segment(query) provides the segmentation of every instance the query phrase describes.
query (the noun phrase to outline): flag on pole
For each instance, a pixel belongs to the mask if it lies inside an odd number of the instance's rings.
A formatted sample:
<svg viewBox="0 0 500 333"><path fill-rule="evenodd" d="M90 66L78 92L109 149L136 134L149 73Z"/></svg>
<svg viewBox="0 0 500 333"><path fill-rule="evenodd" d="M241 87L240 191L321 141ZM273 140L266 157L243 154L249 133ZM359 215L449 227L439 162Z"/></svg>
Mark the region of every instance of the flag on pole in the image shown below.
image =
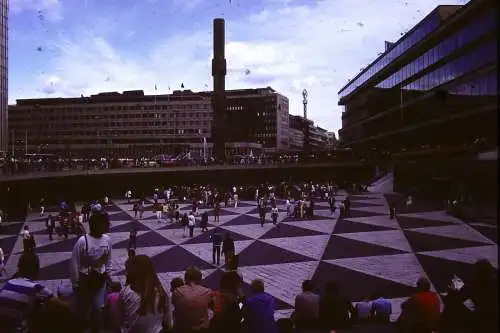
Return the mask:
<svg viewBox="0 0 500 333"><path fill-rule="evenodd" d="M184 89L184 85L185 84L181 83L181 88Z"/></svg>
<svg viewBox="0 0 500 333"><path fill-rule="evenodd" d="M157 85L155 83L154 89L155 87L155 91L157 91Z"/></svg>

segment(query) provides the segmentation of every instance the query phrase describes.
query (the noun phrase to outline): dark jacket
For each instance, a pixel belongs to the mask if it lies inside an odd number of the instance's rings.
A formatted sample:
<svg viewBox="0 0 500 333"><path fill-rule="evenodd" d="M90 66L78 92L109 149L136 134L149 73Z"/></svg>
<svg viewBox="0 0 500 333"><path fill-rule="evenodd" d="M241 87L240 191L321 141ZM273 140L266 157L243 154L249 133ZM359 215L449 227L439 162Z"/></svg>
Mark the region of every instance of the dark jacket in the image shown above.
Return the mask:
<svg viewBox="0 0 500 333"><path fill-rule="evenodd" d="M277 327L274 318L274 311L275 303L273 297L264 293L260 293L250 296L245 302L243 306L243 315L244 319L243 326L243 333L250 333L263 332L270 333L277 333Z"/></svg>

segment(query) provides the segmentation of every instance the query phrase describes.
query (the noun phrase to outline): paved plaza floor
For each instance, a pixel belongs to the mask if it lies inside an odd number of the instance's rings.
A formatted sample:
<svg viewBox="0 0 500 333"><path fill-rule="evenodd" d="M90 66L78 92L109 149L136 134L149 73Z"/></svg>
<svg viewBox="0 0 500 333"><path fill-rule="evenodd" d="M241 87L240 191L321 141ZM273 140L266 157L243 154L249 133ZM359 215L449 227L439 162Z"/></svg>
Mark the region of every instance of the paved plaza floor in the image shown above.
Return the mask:
<svg viewBox="0 0 500 333"><path fill-rule="evenodd" d="M326 202L316 201L315 217L309 221L286 217L284 202L279 200L279 228L274 226L269 219L261 228L255 202L243 201L235 208L222 208L219 227L213 224L213 211L209 210L209 231L203 233L197 227L193 238L183 237L182 227L157 221L150 204L141 221L134 219L131 205L119 200L107 209L113 222L110 232L113 244L113 271L116 278L124 282L124 265L127 255L129 232L134 224L138 230L137 253L151 256L162 282L168 290L171 278L182 276L187 267L194 265L202 269L205 285L216 289L224 268L212 264L212 248L209 238L217 228L223 233L228 232L233 235L246 290L251 279L263 278L267 292L276 298L277 318L289 315L293 310L294 297L300 292L302 280L312 279L319 290L329 281L336 281L344 294L356 302L378 291L393 303L393 320L399 314L401 303L414 292L417 279L423 275L429 278L435 290L443 293L454 273L466 281L472 276L472 263L481 258L486 258L497 268L497 226L473 223L467 224L437 209L417 202L393 219L389 219L387 199L383 194L367 193L358 195L350 195L352 205L350 217L341 219L331 214ZM45 230L45 218L32 214L24 222L3 224L0 245L7 254L6 267L9 275L13 274L22 251L21 228L26 224L34 234L41 266L38 278L49 287L54 289L68 278L71 252L76 239L73 235L67 240L57 237L50 241ZM190 204L182 204L181 212L191 209ZM344 198L345 194L337 195L337 201Z"/></svg>

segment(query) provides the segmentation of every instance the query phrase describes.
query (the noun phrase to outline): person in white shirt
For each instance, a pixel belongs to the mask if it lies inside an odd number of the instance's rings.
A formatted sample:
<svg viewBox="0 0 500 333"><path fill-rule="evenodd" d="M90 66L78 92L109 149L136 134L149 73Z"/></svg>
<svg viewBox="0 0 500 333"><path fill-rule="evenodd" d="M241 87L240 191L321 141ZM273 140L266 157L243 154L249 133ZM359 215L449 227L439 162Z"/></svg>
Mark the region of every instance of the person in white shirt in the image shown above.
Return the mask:
<svg viewBox="0 0 500 333"><path fill-rule="evenodd" d="M286 199L286 205L287 215L289 218L292 214L293 213L292 206L291 202L289 198Z"/></svg>
<svg viewBox="0 0 500 333"><path fill-rule="evenodd" d="M0 246L0 277L3 274L7 275L7 272L5 268L5 255L2 248Z"/></svg>
<svg viewBox="0 0 500 333"><path fill-rule="evenodd" d="M70 268L70 279L75 291L77 307L77 312L83 325L92 323L93 328L99 330L102 318L102 311L105 305L106 285L110 280L111 268L112 268L111 253L112 245L111 238L105 233L109 227L109 219L108 215L104 213L96 212L89 218L89 233L79 238L73 249Z"/></svg>
<svg viewBox="0 0 500 333"><path fill-rule="evenodd" d="M196 223L196 219L193 212L191 211L188 216L188 221L189 233L190 237L193 237L194 233L194 228Z"/></svg>
<svg viewBox="0 0 500 333"><path fill-rule="evenodd" d="M109 198L110 197L106 196L104 198L104 205L107 206L109 205Z"/></svg>
<svg viewBox="0 0 500 333"><path fill-rule="evenodd" d="M158 222L161 222L162 219L163 205L162 205L159 203L157 203L156 205L155 203L156 215Z"/></svg>

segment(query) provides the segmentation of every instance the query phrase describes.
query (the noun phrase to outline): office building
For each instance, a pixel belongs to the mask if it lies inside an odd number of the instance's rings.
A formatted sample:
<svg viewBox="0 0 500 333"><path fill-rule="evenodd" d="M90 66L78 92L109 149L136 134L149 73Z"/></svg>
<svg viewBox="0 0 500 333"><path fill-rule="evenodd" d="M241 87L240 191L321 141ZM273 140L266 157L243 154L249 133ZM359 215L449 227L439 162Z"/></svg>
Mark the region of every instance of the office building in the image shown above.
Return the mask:
<svg viewBox="0 0 500 333"><path fill-rule="evenodd" d="M211 92L176 91L167 95L146 95L140 91L133 91L102 93L88 97L70 98L50 98L17 100L16 105L9 106L10 126L12 131L11 142L17 154L32 153L50 153L78 157L130 157L153 156L160 154L177 155L187 151L202 149L204 137L212 150L211 129L213 118ZM288 147L288 99L269 88L227 91L227 118L231 125L226 140L226 146L228 154L270 152Z"/></svg>
<svg viewBox="0 0 500 333"><path fill-rule="evenodd" d="M290 115L289 118L290 148L296 148L303 149L305 144L305 139L304 130L307 123L309 134L309 143L312 150L319 150L326 149L328 145L328 131L318 126L315 126L313 121L309 119L305 119L303 116L295 115Z"/></svg>
<svg viewBox="0 0 500 333"><path fill-rule="evenodd" d="M6 151L8 139L8 0L0 0L0 151Z"/></svg>
<svg viewBox="0 0 500 333"><path fill-rule="evenodd" d="M486 145L496 146L497 128L498 4L493 0L473 0L463 6L439 6L395 43L386 43L386 51L366 67L339 92L339 105L343 105L342 126L339 135L343 146L351 147L356 154L364 156L383 153L390 154L433 148L466 146L480 139Z"/></svg>

